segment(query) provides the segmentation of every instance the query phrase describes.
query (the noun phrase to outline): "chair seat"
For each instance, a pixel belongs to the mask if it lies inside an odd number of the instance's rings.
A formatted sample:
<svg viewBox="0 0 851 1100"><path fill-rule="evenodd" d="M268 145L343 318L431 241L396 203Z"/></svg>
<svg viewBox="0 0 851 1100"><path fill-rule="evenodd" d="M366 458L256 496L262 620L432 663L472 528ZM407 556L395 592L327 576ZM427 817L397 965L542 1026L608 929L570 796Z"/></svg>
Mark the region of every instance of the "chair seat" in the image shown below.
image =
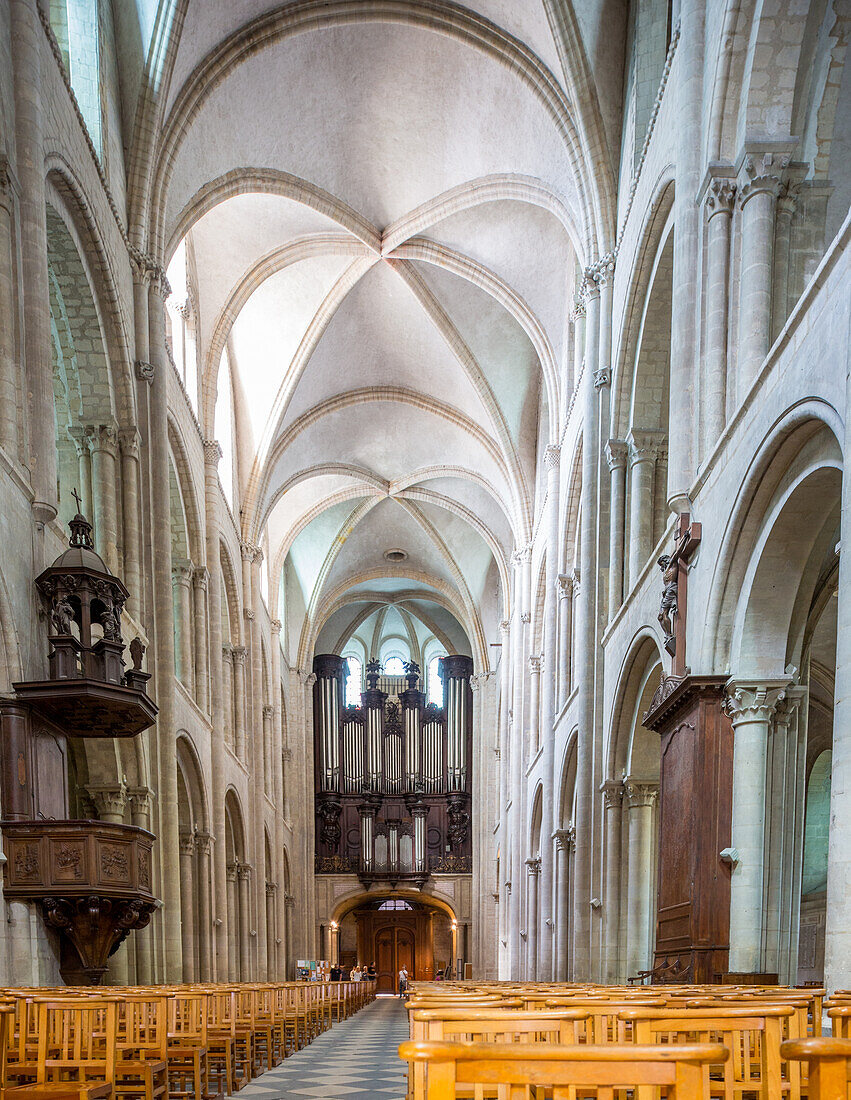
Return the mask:
<svg viewBox="0 0 851 1100"><path fill-rule="evenodd" d="M11 1087L5 1090L5 1097L15 1097L19 1100L106 1100L112 1095L112 1085L107 1082L90 1082L84 1083L54 1082Z"/></svg>

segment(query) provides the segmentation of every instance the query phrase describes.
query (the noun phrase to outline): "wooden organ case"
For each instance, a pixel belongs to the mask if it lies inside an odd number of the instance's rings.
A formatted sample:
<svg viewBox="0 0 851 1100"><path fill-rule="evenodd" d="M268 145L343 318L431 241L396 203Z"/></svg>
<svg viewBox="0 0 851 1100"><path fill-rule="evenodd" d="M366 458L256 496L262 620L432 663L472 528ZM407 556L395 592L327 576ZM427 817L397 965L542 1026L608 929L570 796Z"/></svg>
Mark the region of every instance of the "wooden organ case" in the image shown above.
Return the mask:
<svg viewBox="0 0 851 1100"><path fill-rule="evenodd" d="M404 687L395 697L378 687L382 666L375 660L366 665L366 690L361 694L361 707L344 707L345 659L335 654L321 654L314 658L315 807L316 819L316 873L355 873L367 888L374 882L414 885L421 890L432 873L470 873L472 869L470 814L472 739L472 658L461 655L443 657L444 707L426 705L426 697L418 687L421 672L415 663L405 665Z"/></svg>

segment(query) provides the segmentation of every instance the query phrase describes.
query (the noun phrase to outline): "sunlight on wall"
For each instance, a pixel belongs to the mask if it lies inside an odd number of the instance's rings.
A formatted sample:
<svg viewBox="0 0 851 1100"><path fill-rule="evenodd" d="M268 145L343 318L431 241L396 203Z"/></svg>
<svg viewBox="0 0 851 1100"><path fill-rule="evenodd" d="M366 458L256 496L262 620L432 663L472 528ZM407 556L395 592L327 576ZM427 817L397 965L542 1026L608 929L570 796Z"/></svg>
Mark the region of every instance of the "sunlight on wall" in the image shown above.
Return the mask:
<svg viewBox="0 0 851 1100"><path fill-rule="evenodd" d="M832 752L826 749L817 758L812 768L807 792L802 885L802 896L826 889L828 858L828 841Z"/></svg>

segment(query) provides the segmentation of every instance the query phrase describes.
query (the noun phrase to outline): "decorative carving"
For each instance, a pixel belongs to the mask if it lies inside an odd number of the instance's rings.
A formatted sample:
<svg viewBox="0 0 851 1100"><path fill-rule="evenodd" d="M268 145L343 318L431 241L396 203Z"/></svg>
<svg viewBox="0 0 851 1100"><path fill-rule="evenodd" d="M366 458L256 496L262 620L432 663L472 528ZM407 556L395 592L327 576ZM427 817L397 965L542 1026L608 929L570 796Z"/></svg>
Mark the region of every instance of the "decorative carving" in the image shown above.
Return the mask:
<svg viewBox="0 0 851 1100"><path fill-rule="evenodd" d="M138 671L142 670L142 661L146 648L143 644L140 637L136 636L131 640L129 648L133 670Z"/></svg>
<svg viewBox="0 0 851 1100"><path fill-rule="evenodd" d="M151 887L151 853L145 849L140 849L138 853L138 864L139 884L145 891L150 891Z"/></svg>
<svg viewBox="0 0 851 1100"><path fill-rule="evenodd" d="M317 855L315 859L315 869L316 873L328 874L344 874L353 873L357 870L356 862L348 857L337 854L332 856L321 856ZM287 901L292 900L288 898Z"/></svg>
<svg viewBox="0 0 851 1100"><path fill-rule="evenodd" d="M707 190L706 201L708 212L708 218L712 218L715 214L722 213L730 215L734 206L737 190L736 182L728 177L715 177L711 181Z"/></svg>
<svg viewBox="0 0 851 1100"><path fill-rule="evenodd" d="M70 872L76 880L82 878L82 870L81 865L83 857L83 853L81 847L77 845L66 844L62 844L57 848L55 856L57 865L62 871Z"/></svg>
<svg viewBox="0 0 851 1100"><path fill-rule="evenodd" d="M447 795L448 819L448 834L450 846L453 851L462 847L466 841L469 833L470 814L467 809L467 795L461 792L455 792Z"/></svg>
<svg viewBox="0 0 851 1100"><path fill-rule="evenodd" d="M763 151L756 153L747 153L742 162L741 182L739 189L739 202L743 208L751 198L760 193L769 194L775 199L780 191L784 173L788 166L791 158L790 153L770 151Z"/></svg>
<svg viewBox="0 0 851 1100"><path fill-rule="evenodd" d="M60 932L74 949L76 960L64 952L61 970L64 978L73 985L83 981L97 986L107 971L107 959L132 930L146 927L158 903L136 899L113 899L96 895L83 898L48 896L42 900L42 909L45 923Z"/></svg>
<svg viewBox="0 0 851 1100"><path fill-rule="evenodd" d="M615 808L619 807L622 801L624 792L623 782L619 780L606 780L601 785L601 791L602 791L606 808Z"/></svg>
<svg viewBox="0 0 851 1100"><path fill-rule="evenodd" d="M113 879L120 878L125 879L129 877L128 855L126 849L117 847L103 846L101 850L101 873L107 878Z"/></svg>
<svg viewBox="0 0 851 1100"><path fill-rule="evenodd" d="M40 875L39 847L35 844L26 843L16 851L14 865L17 878L31 878Z"/></svg>
<svg viewBox="0 0 851 1100"><path fill-rule="evenodd" d="M603 367L593 371L593 382L595 389L599 389L610 384L611 378L611 372L609 367Z"/></svg>
<svg viewBox="0 0 851 1100"><path fill-rule="evenodd" d="M469 874L472 872L472 862L469 856L461 856L449 854L440 855L429 860L429 871L436 873Z"/></svg>
<svg viewBox="0 0 851 1100"><path fill-rule="evenodd" d="M665 649L673 656L676 651L676 641L674 631L674 619L678 611L678 591L679 571L677 562L668 555L663 555L658 559L657 564L662 572L663 590L659 611L657 618L663 631Z"/></svg>
<svg viewBox="0 0 851 1100"><path fill-rule="evenodd" d="M317 797L316 811L322 820L320 838L323 844L333 851L338 848L341 836L340 816L342 809L342 804L339 798L328 791Z"/></svg>
<svg viewBox="0 0 851 1100"><path fill-rule="evenodd" d="M137 380L149 383L150 385L153 381L155 376L155 369L153 364L149 362L140 360L136 360L134 364L134 369Z"/></svg>
<svg viewBox="0 0 851 1100"><path fill-rule="evenodd" d="M561 448L557 445L551 444L545 448L543 458L545 466L549 469L554 469L558 467L560 463Z"/></svg>
<svg viewBox="0 0 851 1100"><path fill-rule="evenodd" d="M50 612L50 618L53 634L61 636L72 636L71 624L74 616L74 608L67 593L59 592L55 597Z"/></svg>
<svg viewBox="0 0 851 1100"><path fill-rule="evenodd" d="M611 473L616 469L623 469L626 467L629 450L627 443L623 441L615 439L609 439L606 445L605 452L608 467Z"/></svg>

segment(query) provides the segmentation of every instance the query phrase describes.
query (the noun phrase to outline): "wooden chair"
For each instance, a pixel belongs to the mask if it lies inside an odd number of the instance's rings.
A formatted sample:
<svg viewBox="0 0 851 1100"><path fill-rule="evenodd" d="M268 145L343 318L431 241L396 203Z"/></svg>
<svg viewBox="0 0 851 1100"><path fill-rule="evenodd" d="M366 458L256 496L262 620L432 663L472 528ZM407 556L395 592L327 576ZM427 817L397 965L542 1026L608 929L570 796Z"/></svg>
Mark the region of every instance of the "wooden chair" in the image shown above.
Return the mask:
<svg viewBox="0 0 851 1100"><path fill-rule="evenodd" d="M782 1043L781 1055L786 1059L805 1061L808 1065L808 1100L846 1100L851 1090L851 1039L807 1038Z"/></svg>
<svg viewBox="0 0 851 1100"><path fill-rule="evenodd" d="M800 1073L784 1075L780 1053L783 1021L794 1018L794 1009L789 1006L765 1006L754 1002L748 1006L717 1006L710 1008L643 1009L629 1008L620 1012L620 1018L632 1022L634 1041L638 1044L666 1042L672 1044L695 1042L722 1044L733 1056L713 1068L712 1094L730 1098L747 1094L766 1100L780 1100L784 1095L790 1100L800 1100Z"/></svg>
<svg viewBox="0 0 851 1100"><path fill-rule="evenodd" d="M116 1066L114 1093L115 1100L157 1100L161 1097L169 1098L167 1070L168 1044L167 996L158 993L125 993L117 999Z"/></svg>
<svg viewBox="0 0 851 1100"><path fill-rule="evenodd" d="M206 994L199 992L172 990L168 999L168 1044L167 1053L169 1084L170 1099L185 1098L189 1100L207 1100L209 1093L209 1081ZM223 1093L223 1080L217 1092Z"/></svg>
<svg viewBox="0 0 851 1100"><path fill-rule="evenodd" d="M553 1100L573 1100L577 1097L612 1100L615 1090L635 1090L635 1097L642 1097L642 1086L664 1089L667 1100L708 1100L708 1065L722 1063L730 1054L721 1045L617 1046L564 1046L541 1044L422 1042L404 1042L399 1049L400 1058L428 1066L427 1090L414 1100L455 1100L457 1086L498 1085L501 1100L525 1100L528 1096L542 1097L546 1089Z"/></svg>
<svg viewBox="0 0 851 1100"><path fill-rule="evenodd" d="M830 1007L827 1012L828 1017L831 1021L833 1037L838 1039L851 1040L851 1005Z"/></svg>
<svg viewBox="0 0 851 1100"><path fill-rule="evenodd" d="M6 1088L4 1096L10 1100L55 1100L59 1097L73 1097L77 1100L107 1100L112 1097L115 1079L117 1006L114 1001L78 998L61 1001L46 1000L38 1002L38 1024L39 1040L35 1082Z"/></svg>

